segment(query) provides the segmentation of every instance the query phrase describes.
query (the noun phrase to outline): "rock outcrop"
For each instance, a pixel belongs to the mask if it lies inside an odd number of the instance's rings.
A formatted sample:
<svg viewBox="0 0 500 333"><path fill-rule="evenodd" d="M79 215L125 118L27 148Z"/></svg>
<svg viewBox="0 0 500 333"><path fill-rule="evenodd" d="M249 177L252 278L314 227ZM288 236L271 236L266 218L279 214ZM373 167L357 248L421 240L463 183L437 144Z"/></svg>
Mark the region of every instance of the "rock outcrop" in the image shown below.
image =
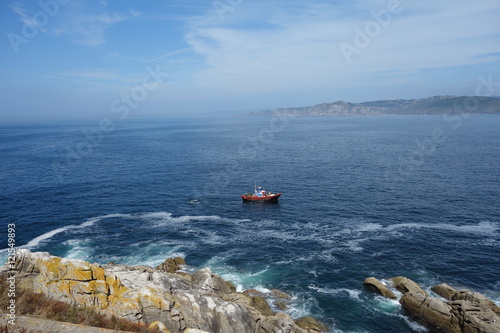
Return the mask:
<svg viewBox="0 0 500 333"><path fill-rule="evenodd" d="M427 292L424 291L418 284L411 280L405 277L393 277L392 280L394 284L394 287L399 291L404 294L409 292L422 294L423 295L427 296Z"/></svg>
<svg viewBox="0 0 500 333"><path fill-rule="evenodd" d="M418 284L411 280L403 277L397 277L392 279L396 289L404 294L399 301L405 311L414 319L429 327L434 331L449 333L496 333L500 332L500 308L493 302L481 294L465 290L457 290L444 283L433 287L432 290L447 301L428 295ZM375 284L371 279L370 285Z"/></svg>
<svg viewBox="0 0 500 333"><path fill-rule="evenodd" d="M231 285L207 268L201 269L192 274L168 272L146 266L133 266L112 264L106 265L93 264L85 261L60 258L46 253L32 253L26 249L16 250L16 260L13 270L4 266L3 275L15 271L24 288L30 288L38 293L42 293L52 298L73 304L91 307L104 314L148 324L158 322L164 324L169 333L204 332L239 333L259 333L278 332L297 333L320 332L315 328L311 330L300 328L289 315L282 312L274 313L262 297L235 292ZM164 265L171 272L171 261ZM171 260L176 264L174 268L184 264Z"/></svg>
<svg viewBox="0 0 500 333"><path fill-rule="evenodd" d="M377 293L387 298L393 299L397 299L397 298L394 293L381 282L377 279L373 277L370 277L366 279L363 283L368 289Z"/></svg>
<svg viewBox="0 0 500 333"><path fill-rule="evenodd" d="M181 270L186 264L186 263L183 258L179 257L175 257L173 258L167 258L162 264L158 265L155 269L164 271L168 273L175 273Z"/></svg>

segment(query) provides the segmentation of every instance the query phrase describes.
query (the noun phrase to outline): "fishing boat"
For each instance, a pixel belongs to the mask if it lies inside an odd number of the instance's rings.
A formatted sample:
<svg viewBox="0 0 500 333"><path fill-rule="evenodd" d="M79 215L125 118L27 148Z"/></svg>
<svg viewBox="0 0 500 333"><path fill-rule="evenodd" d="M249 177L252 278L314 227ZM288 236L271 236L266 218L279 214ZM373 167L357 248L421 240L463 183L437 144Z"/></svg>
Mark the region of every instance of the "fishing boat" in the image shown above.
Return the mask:
<svg viewBox="0 0 500 333"><path fill-rule="evenodd" d="M283 194L281 193L274 193L268 192L264 189L261 187L255 187L254 189L254 193L245 193L245 194L241 196L243 200L243 202L270 202L275 203L279 200L277 199Z"/></svg>

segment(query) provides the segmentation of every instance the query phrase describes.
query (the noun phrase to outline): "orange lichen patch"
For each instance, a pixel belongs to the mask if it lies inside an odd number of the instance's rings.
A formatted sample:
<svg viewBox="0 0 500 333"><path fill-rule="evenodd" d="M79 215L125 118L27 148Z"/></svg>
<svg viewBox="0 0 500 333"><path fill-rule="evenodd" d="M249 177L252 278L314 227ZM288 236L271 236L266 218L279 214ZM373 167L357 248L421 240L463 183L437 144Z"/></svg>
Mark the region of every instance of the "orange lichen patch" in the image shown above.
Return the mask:
<svg viewBox="0 0 500 333"><path fill-rule="evenodd" d="M65 260L60 263L60 272L59 279L82 281L88 281L92 280L92 269L89 263L85 262L73 261Z"/></svg>
<svg viewBox="0 0 500 333"><path fill-rule="evenodd" d="M57 257L52 257L39 263L40 267L39 267L41 274L45 275L48 280L58 279L59 277L59 266L62 259Z"/></svg>
<svg viewBox="0 0 500 333"><path fill-rule="evenodd" d="M161 310L169 311L173 305L174 301L171 295L167 293L161 293L151 288L145 288L141 290L139 300L143 308L144 307L154 307Z"/></svg>
<svg viewBox="0 0 500 333"><path fill-rule="evenodd" d="M105 280L105 273L104 269L95 264L92 264L91 266L92 274L92 278L95 280Z"/></svg>

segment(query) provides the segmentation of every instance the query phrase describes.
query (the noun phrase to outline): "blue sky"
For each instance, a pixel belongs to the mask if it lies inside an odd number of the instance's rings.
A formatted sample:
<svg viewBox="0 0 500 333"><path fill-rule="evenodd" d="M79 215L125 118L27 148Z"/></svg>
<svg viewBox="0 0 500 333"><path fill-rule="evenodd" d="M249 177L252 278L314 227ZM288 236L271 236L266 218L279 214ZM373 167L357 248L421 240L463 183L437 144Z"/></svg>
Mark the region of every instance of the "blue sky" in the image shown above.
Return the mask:
<svg viewBox="0 0 500 333"><path fill-rule="evenodd" d="M493 80L500 81L500 2L496 0L471 1L467 0L404 0L366 1L226 0L214 1L160 0L154 1L5 0L0 3L0 114L2 121L94 119L111 116L126 118L149 118L228 114L282 107L304 106L340 100L355 102L383 99L416 98L437 95L474 95L479 76L493 75Z"/></svg>

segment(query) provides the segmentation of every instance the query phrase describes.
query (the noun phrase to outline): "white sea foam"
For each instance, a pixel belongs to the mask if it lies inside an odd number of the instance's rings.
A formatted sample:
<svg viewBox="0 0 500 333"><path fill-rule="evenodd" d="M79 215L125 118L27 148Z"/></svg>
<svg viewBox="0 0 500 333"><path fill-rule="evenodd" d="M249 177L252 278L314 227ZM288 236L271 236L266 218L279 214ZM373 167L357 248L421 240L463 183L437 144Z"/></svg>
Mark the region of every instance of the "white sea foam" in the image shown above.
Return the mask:
<svg viewBox="0 0 500 333"><path fill-rule="evenodd" d="M313 285L309 285L308 288L315 291L319 293L329 294L336 295L344 293L346 293L352 298L357 300L361 299L359 297L361 293L361 290L357 290L345 288L324 288Z"/></svg>
<svg viewBox="0 0 500 333"><path fill-rule="evenodd" d="M383 228L384 227L380 224L376 223L366 223L356 227L351 231L356 232L370 232L377 231Z"/></svg>
<svg viewBox="0 0 500 333"><path fill-rule="evenodd" d="M400 229L433 229L456 232L467 233L484 234L488 234L495 233L500 230L500 226L499 223L495 223L488 221L482 221L475 225L459 225L444 223L430 224L408 223L404 223L391 225L384 228L388 231L392 231Z"/></svg>
<svg viewBox="0 0 500 333"><path fill-rule="evenodd" d="M402 318L405 322L413 331L422 333L425 332L429 332L429 330L423 326L416 322L412 321L407 317L403 315L399 314L398 317Z"/></svg>
<svg viewBox="0 0 500 333"><path fill-rule="evenodd" d="M176 217L174 217L172 213L166 212L151 212L149 213L143 213L138 215L139 218L145 218L162 220L175 221L180 221L182 222L194 220L220 220L221 218L222 217L214 215L206 216L202 216L204 215L198 216L184 215Z"/></svg>
<svg viewBox="0 0 500 333"><path fill-rule="evenodd" d="M145 218L160 219L164 219L166 220L171 218L172 214L167 212L152 212L150 213L145 213L138 215L141 217Z"/></svg>
<svg viewBox="0 0 500 333"><path fill-rule="evenodd" d="M93 253L93 248L87 245L92 239L82 239L84 240L76 239L69 239L71 240L64 241L62 245L67 245L71 247L69 251L64 255L65 258L72 259L82 259L84 260L90 257Z"/></svg>
<svg viewBox="0 0 500 333"><path fill-rule="evenodd" d="M131 215L123 214L109 214L89 219L81 224L79 225L71 225L55 229L36 237L23 246L20 246L20 248L33 249L39 246L43 242L48 240L60 233L70 230L75 230L87 228L92 226L96 223L100 221L108 218L121 217L128 217Z"/></svg>
<svg viewBox="0 0 500 333"><path fill-rule="evenodd" d="M28 249L32 249L38 246L41 242L49 239L58 234L67 230L71 229L71 226L66 226L68 227L59 228L52 230L33 239L29 241L26 245L25 245L21 247Z"/></svg>

